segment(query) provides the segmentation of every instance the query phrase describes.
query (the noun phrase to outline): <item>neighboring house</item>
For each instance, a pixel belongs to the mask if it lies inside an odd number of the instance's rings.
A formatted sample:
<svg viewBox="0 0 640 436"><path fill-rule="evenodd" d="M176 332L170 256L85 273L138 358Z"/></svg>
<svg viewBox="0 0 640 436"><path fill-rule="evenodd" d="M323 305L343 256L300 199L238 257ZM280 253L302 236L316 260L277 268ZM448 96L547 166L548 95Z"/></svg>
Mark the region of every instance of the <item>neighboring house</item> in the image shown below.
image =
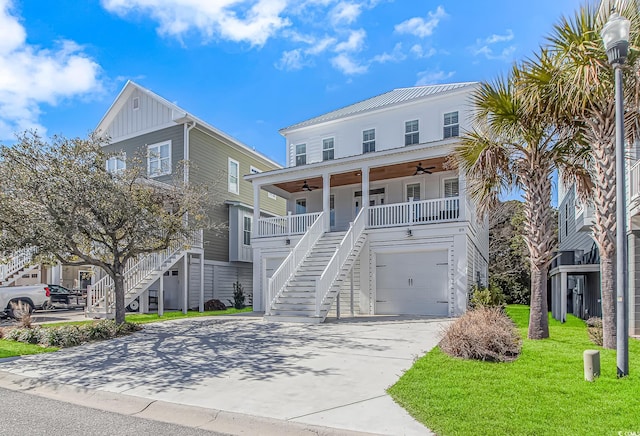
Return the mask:
<svg viewBox="0 0 640 436"><path fill-rule="evenodd" d="M591 236L594 214L593 206L583 204L576 198L575 186L565 187L559 179L558 200L559 206L558 225L559 251L550 268L551 292L551 309L553 317L558 320L565 321L567 312L585 319L594 316L602 317L600 283L600 270L598 249ZM629 321L629 334L640 335L640 256L640 162L634 159L627 178L628 224Z"/></svg>
<svg viewBox="0 0 640 436"><path fill-rule="evenodd" d="M227 224L223 231L205 230L194 235L187 246L178 244L159 254L153 264L144 260L139 263L147 269L139 278L130 280L126 295L126 304L140 305L141 311L171 309L175 310L202 309L205 301L216 298L228 305L233 298L233 284L240 281L250 304L253 285L252 276L251 232L253 216L262 217L281 215L286 211L284 199L265 192L260 201L260 210L253 211L253 193L251 184L242 179L242 175L279 169L280 165L170 102L129 80L96 128L97 133L110 137L110 144L105 147L106 151L120 154L107 162L108 170L118 171L141 160L151 178L157 182L172 183L183 161L191 162L183 174L184 181L207 186L216 201L216 207L208 212L210 222ZM105 308L105 301L111 301L109 278L104 277L91 286L87 311L92 316L101 316L112 312L112 308Z"/></svg>
<svg viewBox="0 0 640 436"><path fill-rule="evenodd" d="M487 219L478 219L474 202L467 195L464 176L447 164L461 132L470 127L472 112L469 96L477 88L477 83L455 83L397 89L280 130L286 139L287 168L245 176L253 185L256 210L262 205L265 191L287 199L287 215L269 218L254 213L253 254L254 309L265 311L267 319L321 323L328 314L390 314L456 316L466 311L469 290L475 283L487 283L488 247Z"/></svg>

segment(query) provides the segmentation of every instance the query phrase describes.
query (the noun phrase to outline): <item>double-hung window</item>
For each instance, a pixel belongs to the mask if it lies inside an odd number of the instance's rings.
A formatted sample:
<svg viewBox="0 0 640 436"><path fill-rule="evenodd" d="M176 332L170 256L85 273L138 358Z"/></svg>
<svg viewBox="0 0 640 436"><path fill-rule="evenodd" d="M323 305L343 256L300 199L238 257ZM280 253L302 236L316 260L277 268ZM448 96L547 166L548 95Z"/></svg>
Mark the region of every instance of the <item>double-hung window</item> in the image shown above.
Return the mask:
<svg viewBox="0 0 640 436"><path fill-rule="evenodd" d="M459 136L459 122L458 111L454 111L456 112L444 113L444 119L443 136L444 138L457 137Z"/></svg>
<svg viewBox="0 0 640 436"><path fill-rule="evenodd" d="M171 174L171 141L167 141L165 142L149 145L148 146L148 165L147 169L149 177L154 177Z"/></svg>
<svg viewBox="0 0 640 436"><path fill-rule="evenodd" d="M329 160L333 160L334 158L334 138L326 138L328 139L323 139L323 161Z"/></svg>
<svg viewBox="0 0 640 436"><path fill-rule="evenodd" d="M458 178L451 178L453 179L448 179L444 180L444 197L448 198L451 197L455 197L459 196L459 182Z"/></svg>
<svg viewBox="0 0 640 436"><path fill-rule="evenodd" d="M421 184L418 183L414 184L409 184L406 186L407 196L406 194L407 200L408 201L419 201L420 199L420 185Z"/></svg>
<svg viewBox="0 0 640 436"><path fill-rule="evenodd" d="M306 144L299 144L295 146L296 158L296 166L305 165L307 161L306 158Z"/></svg>
<svg viewBox="0 0 640 436"><path fill-rule="evenodd" d="M246 245L251 245L251 238L252 218L249 216L244 216L243 219L243 244Z"/></svg>
<svg viewBox="0 0 640 436"><path fill-rule="evenodd" d="M418 144L419 142L419 124L418 120L409 121L405 122L405 146L409 145Z"/></svg>
<svg viewBox="0 0 640 436"><path fill-rule="evenodd" d="M228 191L235 194L239 194L239 165L238 161L234 160L235 159L228 158Z"/></svg>
<svg viewBox="0 0 640 436"><path fill-rule="evenodd" d="M110 173L116 174L121 172L126 169L126 155L123 151L122 153L116 156L110 157L106 162L106 170Z"/></svg>
<svg viewBox="0 0 640 436"><path fill-rule="evenodd" d="M374 152L375 150L375 129L371 129L367 130L363 130L363 154L365 153Z"/></svg>

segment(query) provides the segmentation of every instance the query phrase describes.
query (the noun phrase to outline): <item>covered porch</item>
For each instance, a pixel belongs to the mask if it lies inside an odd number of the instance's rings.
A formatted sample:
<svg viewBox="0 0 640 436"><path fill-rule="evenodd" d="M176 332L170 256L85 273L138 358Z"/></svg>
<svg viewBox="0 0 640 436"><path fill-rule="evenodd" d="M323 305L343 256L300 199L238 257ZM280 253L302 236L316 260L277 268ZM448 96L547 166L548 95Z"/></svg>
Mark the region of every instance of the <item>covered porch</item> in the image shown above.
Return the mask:
<svg viewBox="0 0 640 436"><path fill-rule="evenodd" d="M406 227L458 221L475 222L475 211L466 197L463 178L447 164L449 149L442 146L425 145L413 148L374 153L321 162L258 174L245 176L253 183L255 210L259 210L260 191L265 190L287 199L287 216L263 218L254 213L252 238L263 238L299 235L305 233L323 211L327 218L323 231L339 231L348 229L360 210L365 207L365 226L369 229L393 227Z"/></svg>

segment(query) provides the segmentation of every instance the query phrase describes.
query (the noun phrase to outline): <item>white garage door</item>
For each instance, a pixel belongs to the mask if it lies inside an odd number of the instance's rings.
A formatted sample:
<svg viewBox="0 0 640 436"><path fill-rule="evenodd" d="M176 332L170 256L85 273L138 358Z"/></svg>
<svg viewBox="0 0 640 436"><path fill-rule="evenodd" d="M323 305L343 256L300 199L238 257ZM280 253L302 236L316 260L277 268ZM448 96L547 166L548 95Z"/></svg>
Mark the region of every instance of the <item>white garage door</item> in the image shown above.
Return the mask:
<svg viewBox="0 0 640 436"><path fill-rule="evenodd" d="M401 253L377 253L376 258L376 314L398 314L448 316L448 254L447 250L436 251Z"/></svg>
<svg viewBox="0 0 640 436"><path fill-rule="evenodd" d="M283 257L280 257L276 258L267 258L265 259L266 267L265 266L266 271L266 275L267 279L273 276L273 275L276 270L282 263L285 258Z"/></svg>

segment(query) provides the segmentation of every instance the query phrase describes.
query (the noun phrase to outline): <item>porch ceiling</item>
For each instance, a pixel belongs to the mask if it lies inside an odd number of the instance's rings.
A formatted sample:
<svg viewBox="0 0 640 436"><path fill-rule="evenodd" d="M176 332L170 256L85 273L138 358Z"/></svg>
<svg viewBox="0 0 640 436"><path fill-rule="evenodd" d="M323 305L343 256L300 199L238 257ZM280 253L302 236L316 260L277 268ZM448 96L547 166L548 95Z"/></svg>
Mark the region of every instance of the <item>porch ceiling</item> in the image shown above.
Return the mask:
<svg viewBox="0 0 640 436"><path fill-rule="evenodd" d="M447 159L445 156L436 158L411 161L379 167L373 167L370 169L369 178L371 182L410 176L415 174L417 166L420 165L424 168L435 167L428 170L434 173L447 170L446 163ZM318 189L322 189L323 183L322 176L311 176L304 179L280 183L273 185L289 193L300 192L305 181L313 190ZM331 175L330 187L336 187L357 184L361 183L362 178L361 171L350 171Z"/></svg>

